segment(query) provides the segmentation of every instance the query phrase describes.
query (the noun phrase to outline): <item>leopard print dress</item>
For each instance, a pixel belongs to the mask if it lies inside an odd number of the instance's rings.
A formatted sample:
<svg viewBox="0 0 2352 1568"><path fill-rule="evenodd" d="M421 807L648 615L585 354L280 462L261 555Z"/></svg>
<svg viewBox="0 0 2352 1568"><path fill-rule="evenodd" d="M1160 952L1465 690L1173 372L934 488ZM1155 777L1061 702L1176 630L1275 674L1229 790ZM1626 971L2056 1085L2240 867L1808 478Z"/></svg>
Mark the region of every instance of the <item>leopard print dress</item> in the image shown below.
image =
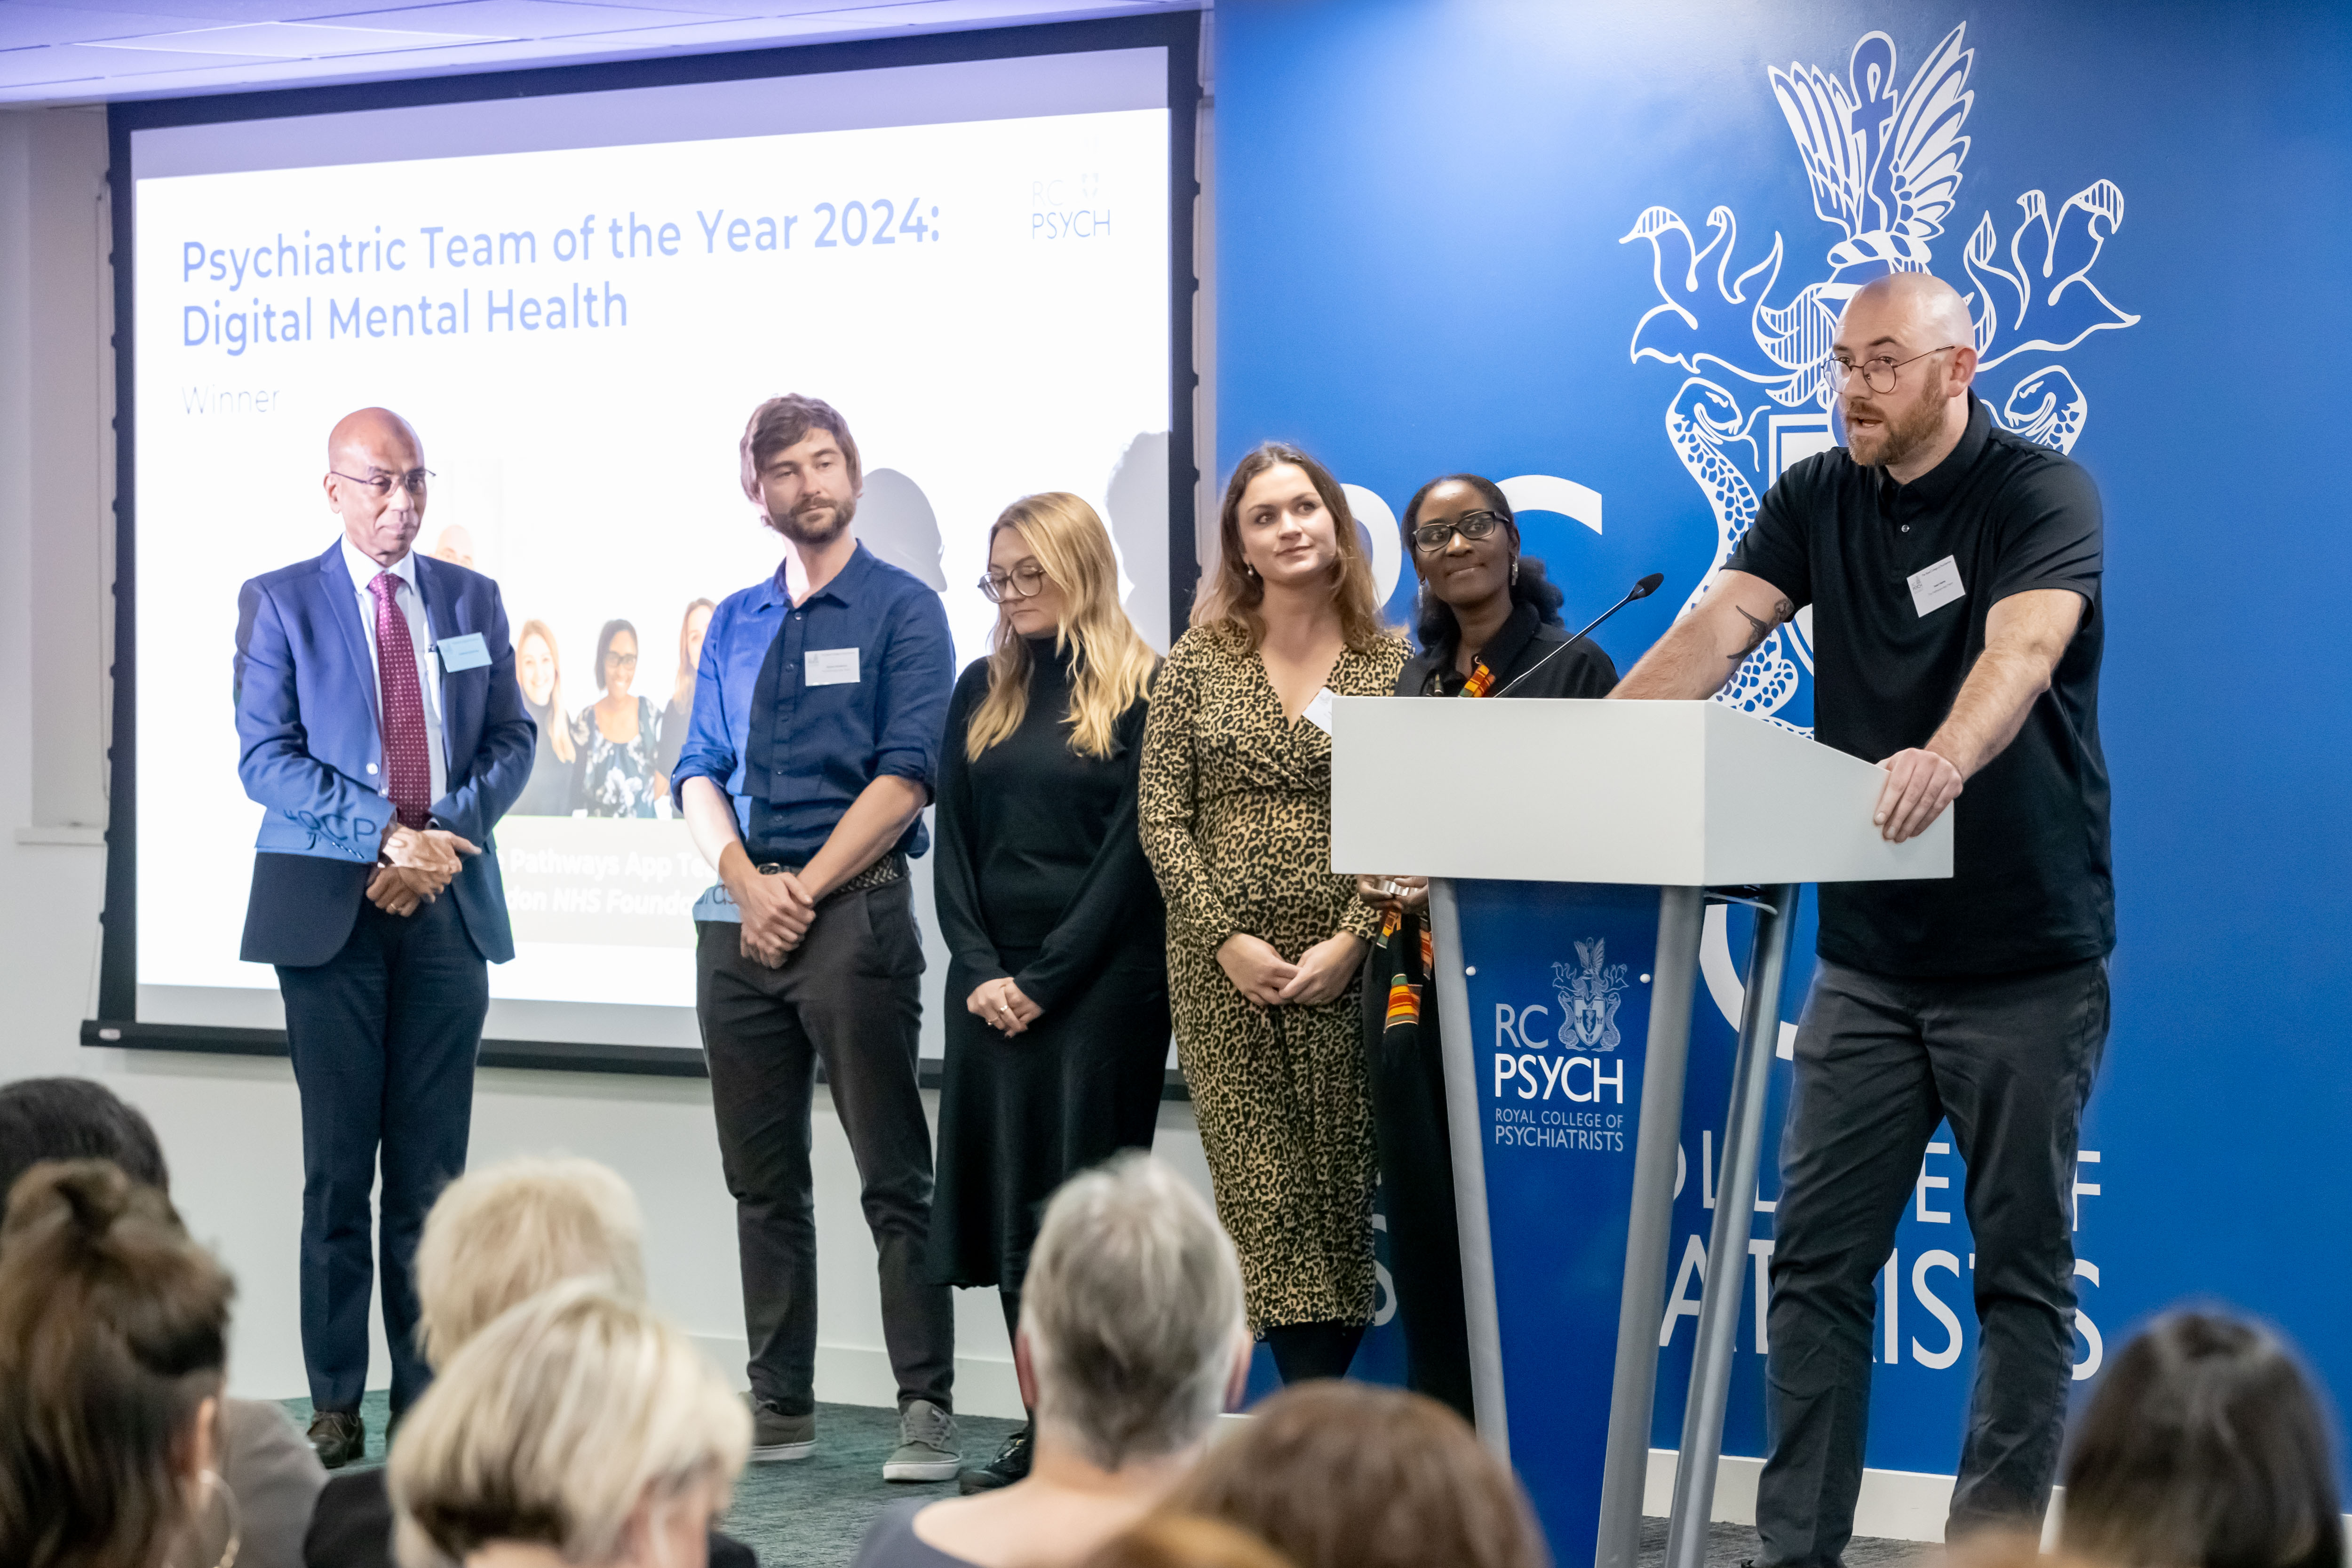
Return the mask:
<svg viewBox="0 0 2352 1568"><path fill-rule="evenodd" d="M1250 1319L1255 1328L1321 1321L1369 1322L1376 1301L1370 1219L1376 1166L1356 982L1328 1004L1262 1008L1241 996L1216 960L1216 949L1235 931L1261 936L1288 959L1344 930L1371 942L1380 918L1330 867L1330 737L1307 717L1288 722L1260 658L1222 627L1200 627L1177 641L1155 685L1144 742L1139 803L1140 836L1167 903L1169 984L1179 1052L1213 1182L1218 1213L1240 1254ZM1336 695L1391 695L1408 652L1402 638L1383 638L1366 649L1343 651L1327 682Z"/></svg>

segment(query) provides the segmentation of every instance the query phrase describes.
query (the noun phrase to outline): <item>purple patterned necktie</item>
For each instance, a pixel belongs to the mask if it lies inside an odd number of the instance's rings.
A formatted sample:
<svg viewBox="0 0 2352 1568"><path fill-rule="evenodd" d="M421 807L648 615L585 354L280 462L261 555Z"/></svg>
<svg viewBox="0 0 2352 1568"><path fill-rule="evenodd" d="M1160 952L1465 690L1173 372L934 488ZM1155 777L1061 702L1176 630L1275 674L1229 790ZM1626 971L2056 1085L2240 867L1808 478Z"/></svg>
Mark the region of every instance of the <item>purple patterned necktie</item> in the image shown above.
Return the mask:
<svg viewBox="0 0 2352 1568"><path fill-rule="evenodd" d="M389 571L379 573L368 585L376 601L375 630L383 716L383 739L388 792L400 824L413 829L424 830L429 819L431 790L427 731L417 665L408 623L395 598L404 583Z"/></svg>

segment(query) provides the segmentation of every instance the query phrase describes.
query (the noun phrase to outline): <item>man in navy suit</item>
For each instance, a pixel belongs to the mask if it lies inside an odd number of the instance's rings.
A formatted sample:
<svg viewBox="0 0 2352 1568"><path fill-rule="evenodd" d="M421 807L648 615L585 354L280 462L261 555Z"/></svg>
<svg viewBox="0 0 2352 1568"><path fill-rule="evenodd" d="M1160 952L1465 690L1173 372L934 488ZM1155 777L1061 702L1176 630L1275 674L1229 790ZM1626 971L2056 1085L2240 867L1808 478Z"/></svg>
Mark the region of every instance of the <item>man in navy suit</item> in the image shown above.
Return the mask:
<svg viewBox="0 0 2352 1568"><path fill-rule="evenodd" d="M486 963L510 960L513 943L490 829L524 788L534 759L535 728L524 709L497 584L466 567L414 553L430 479L415 430L391 411L371 407L345 416L331 434L325 495L344 532L323 554L247 581L241 589L235 668L240 776L249 796L265 806L241 956L277 966L302 1112L305 1176L299 1277L301 1332L314 1411L309 1436L329 1468L362 1456L366 1438L358 1410L367 1374L371 1197L382 1149L382 1306L392 1353L391 1407L395 1423L430 1377L416 1347L412 1256L430 1202L466 1164L474 1068L488 999Z"/></svg>

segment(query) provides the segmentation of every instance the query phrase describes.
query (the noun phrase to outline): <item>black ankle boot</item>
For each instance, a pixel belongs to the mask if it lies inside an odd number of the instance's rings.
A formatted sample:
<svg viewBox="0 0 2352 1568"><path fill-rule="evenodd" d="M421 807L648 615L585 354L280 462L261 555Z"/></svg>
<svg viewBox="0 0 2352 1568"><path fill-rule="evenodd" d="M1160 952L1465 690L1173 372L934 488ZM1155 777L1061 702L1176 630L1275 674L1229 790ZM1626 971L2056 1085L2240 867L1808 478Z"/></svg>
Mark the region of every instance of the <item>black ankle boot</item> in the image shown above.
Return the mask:
<svg viewBox="0 0 2352 1568"><path fill-rule="evenodd" d="M959 1490L963 1495L971 1495L1008 1486L1025 1479L1030 1474L1034 1441L1032 1426L1024 1425L1007 1438L997 1456L985 1466L963 1469L959 1478Z"/></svg>

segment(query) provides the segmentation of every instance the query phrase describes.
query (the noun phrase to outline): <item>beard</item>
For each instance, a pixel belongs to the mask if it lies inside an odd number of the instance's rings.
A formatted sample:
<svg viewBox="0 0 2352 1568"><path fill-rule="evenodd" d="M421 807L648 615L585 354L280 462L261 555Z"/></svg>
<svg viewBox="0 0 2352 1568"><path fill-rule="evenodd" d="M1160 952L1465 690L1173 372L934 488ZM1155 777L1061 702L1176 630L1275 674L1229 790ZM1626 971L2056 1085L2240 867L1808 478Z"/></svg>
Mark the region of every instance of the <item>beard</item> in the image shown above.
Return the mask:
<svg viewBox="0 0 2352 1568"><path fill-rule="evenodd" d="M1862 412L1885 422L1874 430L1865 433L1847 419L1848 451L1853 460L1864 467L1886 468L1900 464L1932 444L1941 432L1943 415L1942 399L1929 396L1895 408L1877 404L1864 405Z"/></svg>
<svg viewBox="0 0 2352 1568"><path fill-rule="evenodd" d="M781 519L771 518L771 525L780 533L795 543L809 546L822 546L835 540L851 526L857 505L854 498L836 500L829 498L820 501L804 503Z"/></svg>

